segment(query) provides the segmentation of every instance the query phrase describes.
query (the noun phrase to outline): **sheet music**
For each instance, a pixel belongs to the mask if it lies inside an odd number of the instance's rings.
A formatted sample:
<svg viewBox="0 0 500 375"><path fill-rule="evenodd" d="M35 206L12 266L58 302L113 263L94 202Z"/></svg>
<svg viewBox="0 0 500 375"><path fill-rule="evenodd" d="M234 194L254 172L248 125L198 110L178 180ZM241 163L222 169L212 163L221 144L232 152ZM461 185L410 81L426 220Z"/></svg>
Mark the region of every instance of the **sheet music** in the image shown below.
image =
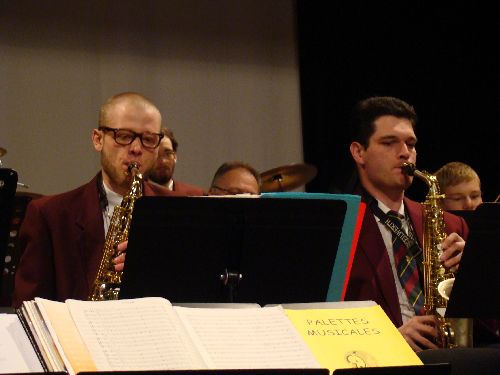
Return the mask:
<svg viewBox="0 0 500 375"><path fill-rule="evenodd" d="M201 358L193 347L182 328L168 301L161 298L145 298L141 299L94 302L69 300L66 303L85 343L99 371L191 369L199 369L206 368Z"/></svg>
<svg viewBox="0 0 500 375"><path fill-rule="evenodd" d="M38 350L40 351L47 365L49 372L56 371L56 372L65 370L64 364L56 347L52 336L49 332L46 323L43 319L37 306L34 301L24 301L22 306L31 324L31 328L38 339L37 343L39 346Z"/></svg>
<svg viewBox="0 0 500 375"><path fill-rule="evenodd" d="M82 340L65 303L43 299L36 297L35 301L51 335L54 343L69 374L72 375L79 372L92 372L97 370L86 347Z"/></svg>
<svg viewBox="0 0 500 375"><path fill-rule="evenodd" d="M17 315L13 314L0 314L0 373L14 373L37 372L43 372L43 369L24 331Z"/></svg>
<svg viewBox="0 0 500 375"><path fill-rule="evenodd" d="M209 368L225 369L238 368L244 369L261 368L320 368L314 357L280 307L237 309L219 309L187 308L174 306L174 308L201 354Z"/></svg>

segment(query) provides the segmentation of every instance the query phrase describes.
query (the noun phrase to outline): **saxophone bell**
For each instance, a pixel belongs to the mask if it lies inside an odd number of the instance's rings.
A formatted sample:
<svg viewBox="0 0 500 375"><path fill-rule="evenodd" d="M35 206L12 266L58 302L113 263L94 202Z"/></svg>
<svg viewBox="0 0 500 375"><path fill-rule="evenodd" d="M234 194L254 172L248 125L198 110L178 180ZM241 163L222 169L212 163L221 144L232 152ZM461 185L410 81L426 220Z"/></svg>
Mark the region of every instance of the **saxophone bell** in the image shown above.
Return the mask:
<svg viewBox="0 0 500 375"><path fill-rule="evenodd" d="M451 290L452 290L454 284L455 278L449 278L439 283L437 288L440 296L447 301L449 301L449 298L451 294Z"/></svg>

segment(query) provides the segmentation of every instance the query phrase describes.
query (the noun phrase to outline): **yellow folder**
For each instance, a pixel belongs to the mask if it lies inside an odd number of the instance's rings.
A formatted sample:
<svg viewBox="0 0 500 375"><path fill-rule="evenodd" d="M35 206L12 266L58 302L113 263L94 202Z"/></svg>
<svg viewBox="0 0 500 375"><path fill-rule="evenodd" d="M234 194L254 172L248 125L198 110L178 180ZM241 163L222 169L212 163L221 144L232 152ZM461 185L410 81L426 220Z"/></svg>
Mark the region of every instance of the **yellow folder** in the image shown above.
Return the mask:
<svg viewBox="0 0 500 375"><path fill-rule="evenodd" d="M297 310L285 309L286 313L309 347L320 364L331 371L340 368L369 367L394 366L422 365L421 361L402 336L379 305L367 307L328 309L307 309Z"/></svg>

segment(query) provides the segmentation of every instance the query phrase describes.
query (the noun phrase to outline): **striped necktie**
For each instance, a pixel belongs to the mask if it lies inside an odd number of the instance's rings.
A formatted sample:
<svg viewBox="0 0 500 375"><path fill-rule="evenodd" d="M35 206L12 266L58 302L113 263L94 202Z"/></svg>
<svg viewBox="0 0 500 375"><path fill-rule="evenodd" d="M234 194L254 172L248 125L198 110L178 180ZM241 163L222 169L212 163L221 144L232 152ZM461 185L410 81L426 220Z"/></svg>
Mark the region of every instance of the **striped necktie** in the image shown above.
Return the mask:
<svg viewBox="0 0 500 375"><path fill-rule="evenodd" d="M413 307L417 315L423 315L424 311L423 306L424 302L424 298L420 284L417 263L416 259L408 250L398 236L392 233L393 249L394 257L397 271L401 284L405 291L408 298L409 302ZM389 211L387 214L393 221L400 230L402 227L402 220L398 213L394 211Z"/></svg>

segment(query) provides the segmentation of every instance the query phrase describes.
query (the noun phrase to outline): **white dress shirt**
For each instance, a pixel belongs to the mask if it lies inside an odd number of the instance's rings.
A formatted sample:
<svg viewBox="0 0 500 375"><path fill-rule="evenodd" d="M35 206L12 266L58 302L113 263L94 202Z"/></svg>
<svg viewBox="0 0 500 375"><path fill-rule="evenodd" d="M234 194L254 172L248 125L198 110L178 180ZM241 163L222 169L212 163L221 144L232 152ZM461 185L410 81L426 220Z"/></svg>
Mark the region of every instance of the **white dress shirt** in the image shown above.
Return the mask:
<svg viewBox="0 0 500 375"><path fill-rule="evenodd" d="M387 250L395 283L402 316L403 323L407 322L410 319L415 316L415 312L413 306L409 303L407 295L401 284L400 280L398 276L397 269L395 262L392 241L392 233L384 223L375 215L374 216L380 230L381 234ZM406 218L404 205L402 201L398 213L401 218L403 230L408 234L408 223ZM386 214L390 209L380 201L378 201L378 207Z"/></svg>

